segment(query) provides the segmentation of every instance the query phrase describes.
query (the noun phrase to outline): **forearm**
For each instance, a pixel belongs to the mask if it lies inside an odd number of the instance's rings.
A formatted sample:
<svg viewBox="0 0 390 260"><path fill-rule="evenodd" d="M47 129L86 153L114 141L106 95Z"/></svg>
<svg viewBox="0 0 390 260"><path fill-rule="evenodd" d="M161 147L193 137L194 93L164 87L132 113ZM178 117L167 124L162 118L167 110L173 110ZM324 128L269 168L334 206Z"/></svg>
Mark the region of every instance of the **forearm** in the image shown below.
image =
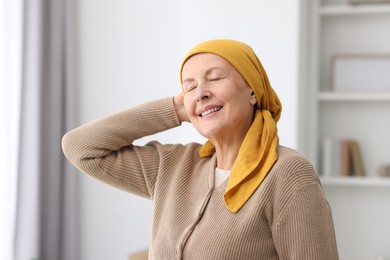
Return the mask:
<svg viewBox="0 0 390 260"><path fill-rule="evenodd" d="M180 124L175 111L172 98L165 98L135 107L91 122L81 126L71 131L64 136L62 142L64 154L73 164L81 170L83 170L88 161L94 160L105 157L111 153L115 153L126 147L131 146L134 140L172 128Z"/></svg>

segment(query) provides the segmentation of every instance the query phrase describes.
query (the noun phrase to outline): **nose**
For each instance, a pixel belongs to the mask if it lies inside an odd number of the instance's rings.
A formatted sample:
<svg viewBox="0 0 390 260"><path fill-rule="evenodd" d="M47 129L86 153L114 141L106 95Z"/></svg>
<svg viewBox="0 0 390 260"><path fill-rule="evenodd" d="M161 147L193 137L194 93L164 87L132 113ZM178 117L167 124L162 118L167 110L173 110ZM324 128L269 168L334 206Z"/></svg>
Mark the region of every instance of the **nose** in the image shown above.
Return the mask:
<svg viewBox="0 0 390 260"><path fill-rule="evenodd" d="M211 97L211 93L207 87L207 86L199 84L197 88L196 89L196 101L198 101L198 102Z"/></svg>

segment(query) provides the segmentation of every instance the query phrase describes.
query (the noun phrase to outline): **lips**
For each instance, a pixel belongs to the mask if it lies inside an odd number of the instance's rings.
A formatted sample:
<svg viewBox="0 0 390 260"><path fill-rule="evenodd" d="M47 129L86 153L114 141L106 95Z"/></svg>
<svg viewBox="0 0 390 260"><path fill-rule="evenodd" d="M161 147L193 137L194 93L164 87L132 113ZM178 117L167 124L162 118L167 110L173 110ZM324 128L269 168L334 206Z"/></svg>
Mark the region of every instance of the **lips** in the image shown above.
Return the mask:
<svg viewBox="0 0 390 260"><path fill-rule="evenodd" d="M203 117L207 116L208 115L218 111L222 109L224 107L220 106L216 106L214 107L207 107L204 109L202 109L198 115L198 116Z"/></svg>

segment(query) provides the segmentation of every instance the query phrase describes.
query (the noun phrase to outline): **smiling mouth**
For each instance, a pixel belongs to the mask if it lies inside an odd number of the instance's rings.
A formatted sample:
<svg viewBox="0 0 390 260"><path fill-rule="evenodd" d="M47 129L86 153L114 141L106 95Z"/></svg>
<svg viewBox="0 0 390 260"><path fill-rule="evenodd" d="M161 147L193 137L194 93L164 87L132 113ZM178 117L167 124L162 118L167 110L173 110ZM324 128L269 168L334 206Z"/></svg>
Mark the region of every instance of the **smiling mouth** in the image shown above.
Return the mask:
<svg viewBox="0 0 390 260"><path fill-rule="evenodd" d="M215 107L204 111L200 114L198 115L201 117L203 117L215 112L216 112L222 109L224 107L220 106L222 107Z"/></svg>

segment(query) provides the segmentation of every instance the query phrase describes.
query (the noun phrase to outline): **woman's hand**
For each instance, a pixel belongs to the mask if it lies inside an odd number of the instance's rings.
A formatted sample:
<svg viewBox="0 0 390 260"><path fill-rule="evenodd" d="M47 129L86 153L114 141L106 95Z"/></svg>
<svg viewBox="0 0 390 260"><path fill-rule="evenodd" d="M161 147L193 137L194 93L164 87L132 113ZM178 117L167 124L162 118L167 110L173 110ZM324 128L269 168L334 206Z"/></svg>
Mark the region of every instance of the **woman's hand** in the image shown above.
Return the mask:
<svg viewBox="0 0 390 260"><path fill-rule="evenodd" d="M184 95L184 94L182 91L174 97L174 104L176 111L176 113L180 122L190 122L189 118L185 110L183 101Z"/></svg>

